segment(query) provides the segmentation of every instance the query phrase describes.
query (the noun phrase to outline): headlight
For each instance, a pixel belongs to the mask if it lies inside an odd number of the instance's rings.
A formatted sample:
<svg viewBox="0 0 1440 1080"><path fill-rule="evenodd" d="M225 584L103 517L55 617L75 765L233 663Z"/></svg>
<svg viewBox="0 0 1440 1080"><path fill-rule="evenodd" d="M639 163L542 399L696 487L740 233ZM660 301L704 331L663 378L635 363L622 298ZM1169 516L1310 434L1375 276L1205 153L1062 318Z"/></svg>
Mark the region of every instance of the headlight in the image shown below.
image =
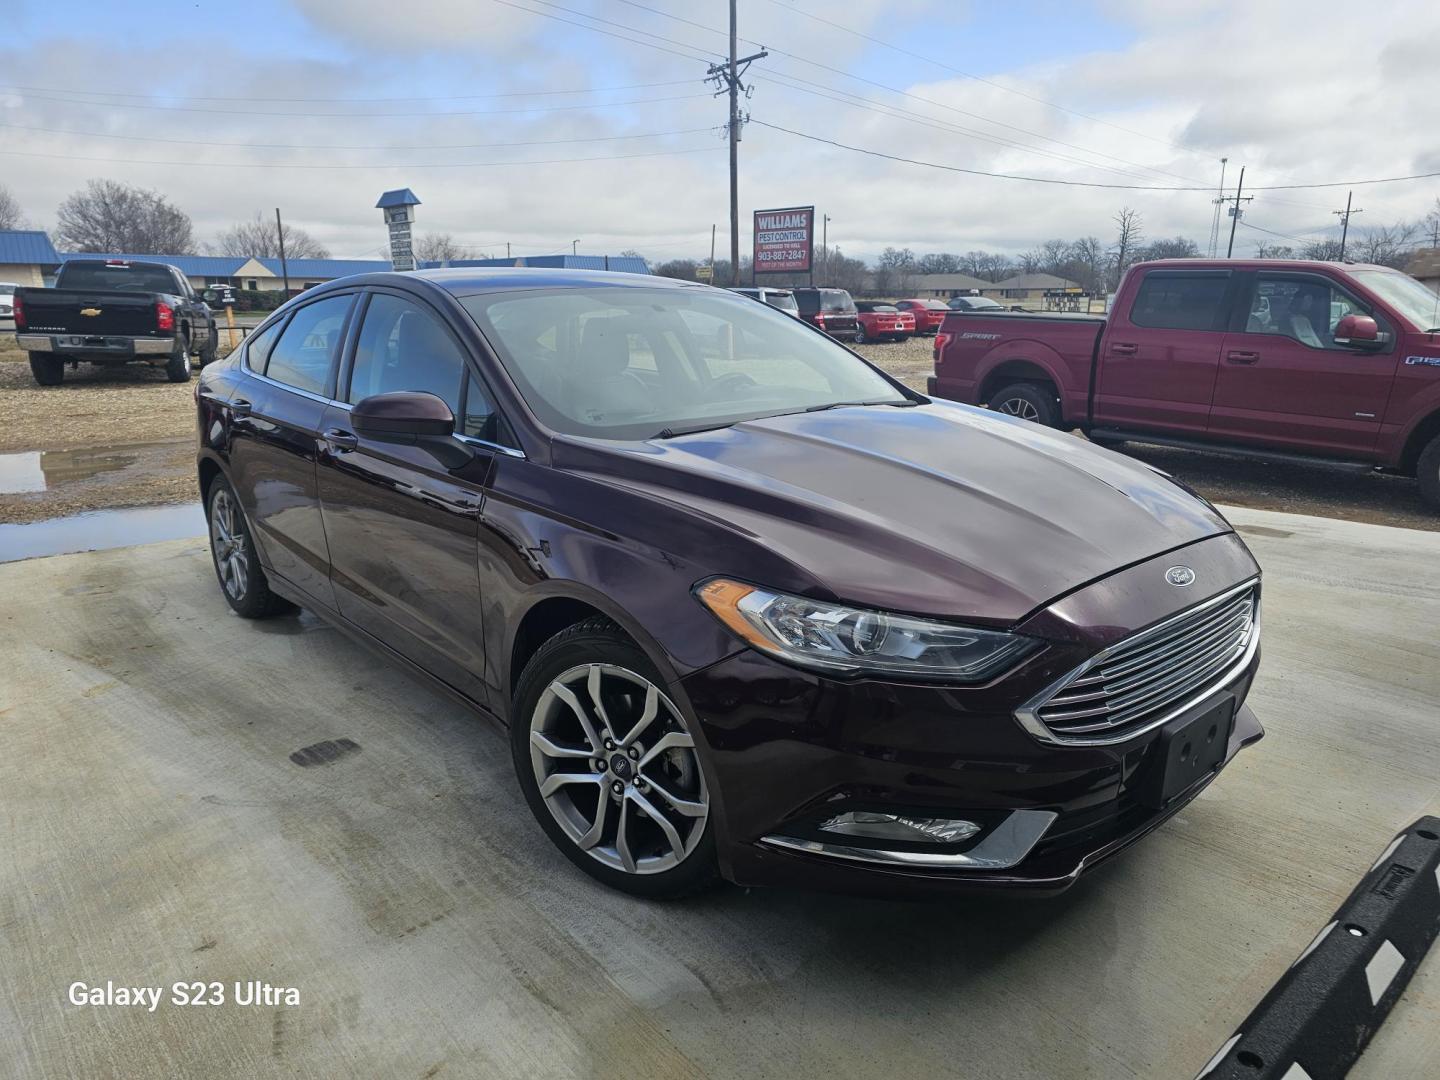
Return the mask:
<svg viewBox="0 0 1440 1080"><path fill-rule="evenodd" d="M802 666L838 675L879 675L962 683L983 683L1038 647L1041 642L1032 638L780 594L731 580L713 579L695 590L698 598L731 630L758 650Z"/></svg>

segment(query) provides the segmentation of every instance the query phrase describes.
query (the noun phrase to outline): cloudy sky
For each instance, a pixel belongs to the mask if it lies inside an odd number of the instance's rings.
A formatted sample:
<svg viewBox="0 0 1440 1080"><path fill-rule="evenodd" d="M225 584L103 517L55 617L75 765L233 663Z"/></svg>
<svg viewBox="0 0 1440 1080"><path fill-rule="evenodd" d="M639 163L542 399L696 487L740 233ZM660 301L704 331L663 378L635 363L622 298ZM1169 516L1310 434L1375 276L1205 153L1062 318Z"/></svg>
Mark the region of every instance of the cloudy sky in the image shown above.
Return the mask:
<svg viewBox="0 0 1440 1080"><path fill-rule="evenodd" d="M726 251L728 188L722 128L726 107L703 82L704 68L726 48L724 0L278 0L113 3L0 0L8 46L0 73L0 178L35 224L52 227L59 199L97 176L159 189L191 215L202 242L233 222L278 207L341 257L378 257L385 238L374 200L382 190L408 185L419 194L418 230L447 232L479 252L527 254L640 250L653 260L707 256L712 222ZM753 67L741 164L742 249L748 246L750 209L812 203L831 217L830 238L848 254L871 258L889 244L928 251L1023 250L1050 237L1113 236L1112 214L1124 204L1139 209L1149 237L1183 234L1207 247L1222 155L1255 195L1237 239L1237 255L1264 241L1334 235L1345 188L1265 191L1270 186L1440 172L1440 5L1431 0L1184 0L1072 0L1001 4L956 0L739 0L741 52L772 52ZM1357 227L1421 217L1440 194L1440 179L1356 187ZM1136 190L1025 182L952 171L959 168L1089 184L1206 190ZM816 139L949 168L904 163L833 146Z"/></svg>

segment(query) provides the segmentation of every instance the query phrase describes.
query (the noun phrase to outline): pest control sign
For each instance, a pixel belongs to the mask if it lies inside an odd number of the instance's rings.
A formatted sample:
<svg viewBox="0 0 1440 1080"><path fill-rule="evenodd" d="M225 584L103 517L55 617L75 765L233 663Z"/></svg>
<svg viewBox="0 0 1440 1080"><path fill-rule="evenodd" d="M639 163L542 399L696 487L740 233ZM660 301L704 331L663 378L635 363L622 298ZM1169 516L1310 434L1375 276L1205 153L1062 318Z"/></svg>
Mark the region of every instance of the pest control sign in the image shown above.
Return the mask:
<svg viewBox="0 0 1440 1080"><path fill-rule="evenodd" d="M815 207L809 206L755 211L753 260L755 273L807 273L812 269Z"/></svg>

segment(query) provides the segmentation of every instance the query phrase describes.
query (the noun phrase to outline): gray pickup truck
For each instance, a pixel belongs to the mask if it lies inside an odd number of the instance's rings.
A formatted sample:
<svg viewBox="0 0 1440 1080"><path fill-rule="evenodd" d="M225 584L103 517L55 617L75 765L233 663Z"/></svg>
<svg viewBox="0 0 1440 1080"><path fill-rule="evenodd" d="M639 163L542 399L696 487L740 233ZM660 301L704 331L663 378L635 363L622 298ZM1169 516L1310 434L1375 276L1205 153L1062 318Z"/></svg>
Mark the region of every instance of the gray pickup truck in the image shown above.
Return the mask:
<svg viewBox="0 0 1440 1080"><path fill-rule="evenodd" d="M202 366L216 358L219 338L213 313L202 296L196 293L183 273L169 264L105 259L73 259L59 269L54 288L16 288L13 303L16 339L20 348L28 352L32 374L39 384L49 386L63 383L66 362L115 366L137 361L163 366L170 381L183 382L191 378L190 356L198 357Z"/></svg>

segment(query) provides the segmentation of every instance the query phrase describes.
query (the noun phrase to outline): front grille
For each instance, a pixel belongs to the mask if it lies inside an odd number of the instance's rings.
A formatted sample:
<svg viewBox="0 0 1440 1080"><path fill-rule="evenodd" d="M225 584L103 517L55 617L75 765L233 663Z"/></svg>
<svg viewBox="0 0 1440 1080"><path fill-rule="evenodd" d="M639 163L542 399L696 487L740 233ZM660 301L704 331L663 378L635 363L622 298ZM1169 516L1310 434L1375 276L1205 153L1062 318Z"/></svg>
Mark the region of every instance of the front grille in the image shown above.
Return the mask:
<svg viewBox="0 0 1440 1080"><path fill-rule="evenodd" d="M1250 653L1257 633L1258 584L1252 583L1205 602L1125 640L1097 655L1052 689L1042 701L1025 709L1059 741L1096 742L1118 741L1166 720L1168 716L1224 682L1241 659Z"/></svg>

